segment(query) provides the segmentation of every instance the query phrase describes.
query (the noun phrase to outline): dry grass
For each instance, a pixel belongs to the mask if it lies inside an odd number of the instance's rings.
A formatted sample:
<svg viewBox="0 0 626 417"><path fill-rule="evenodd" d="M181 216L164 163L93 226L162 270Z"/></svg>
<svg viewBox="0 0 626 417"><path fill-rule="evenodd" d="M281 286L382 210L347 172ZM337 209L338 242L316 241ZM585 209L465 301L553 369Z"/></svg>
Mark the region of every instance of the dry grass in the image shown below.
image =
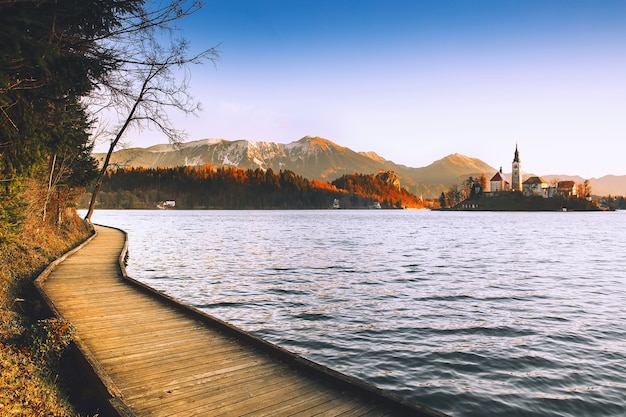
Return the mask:
<svg viewBox="0 0 626 417"><path fill-rule="evenodd" d="M59 391L54 379L33 357L29 351L18 350L13 346L0 343L0 415L5 416L72 416L76 415L72 407Z"/></svg>
<svg viewBox="0 0 626 417"><path fill-rule="evenodd" d="M71 340L72 328L68 323L53 319L40 319L28 306L33 294L30 290L32 280L54 259L88 236L90 230L78 217L74 210L56 208L43 219L42 212L42 185L32 181L21 194L23 220L19 227L11 229L11 234L6 233L0 241L0 416L73 416L77 414L57 385L58 372L58 358L63 348Z"/></svg>

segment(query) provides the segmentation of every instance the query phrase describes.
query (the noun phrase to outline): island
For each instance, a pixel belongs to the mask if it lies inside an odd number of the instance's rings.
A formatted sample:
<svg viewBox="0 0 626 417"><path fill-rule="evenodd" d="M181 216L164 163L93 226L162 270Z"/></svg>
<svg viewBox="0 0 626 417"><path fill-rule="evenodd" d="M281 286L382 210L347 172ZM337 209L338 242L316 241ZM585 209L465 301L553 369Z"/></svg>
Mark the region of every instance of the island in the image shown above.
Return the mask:
<svg viewBox="0 0 626 417"><path fill-rule="evenodd" d="M588 181L578 184L571 180L565 181L556 180L549 183L539 176L530 176L523 182L521 163L518 148L516 144L512 166L511 182L507 178L501 169L492 176L488 183L484 174L478 180L471 177L465 182L467 191L454 186L446 193L442 193L439 200L441 209L445 210L502 211L593 211L608 210L609 208L593 201L591 194L591 188Z"/></svg>

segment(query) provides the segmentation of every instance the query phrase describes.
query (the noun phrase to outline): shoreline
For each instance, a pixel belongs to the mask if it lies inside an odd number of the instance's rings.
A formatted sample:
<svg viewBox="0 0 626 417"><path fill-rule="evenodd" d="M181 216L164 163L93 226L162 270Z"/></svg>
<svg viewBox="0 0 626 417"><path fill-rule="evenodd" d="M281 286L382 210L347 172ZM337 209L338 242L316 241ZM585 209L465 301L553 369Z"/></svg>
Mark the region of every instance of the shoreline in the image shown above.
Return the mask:
<svg viewBox="0 0 626 417"><path fill-rule="evenodd" d="M37 229L18 236L3 248L1 259L7 268L0 268L0 277L6 284L0 293L0 361L4 369L0 381L0 414L71 416L94 414L98 411L79 403L76 389L84 383L71 374L71 364L68 360L73 332L72 325L49 314L35 288L34 281L55 260L77 247L90 237L89 224L79 219L77 214L66 229L61 230L40 225Z"/></svg>
<svg viewBox="0 0 626 417"><path fill-rule="evenodd" d="M472 211L529 212L586 212L609 211L609 207L602 207L599 203L587 199L575 198L562 198L558 197L546 198L539 196L526 196L517 192L511 192L487 197L486 195L478 195L460 202L452 207L442 208L439 210L456 211Z"/></svg>

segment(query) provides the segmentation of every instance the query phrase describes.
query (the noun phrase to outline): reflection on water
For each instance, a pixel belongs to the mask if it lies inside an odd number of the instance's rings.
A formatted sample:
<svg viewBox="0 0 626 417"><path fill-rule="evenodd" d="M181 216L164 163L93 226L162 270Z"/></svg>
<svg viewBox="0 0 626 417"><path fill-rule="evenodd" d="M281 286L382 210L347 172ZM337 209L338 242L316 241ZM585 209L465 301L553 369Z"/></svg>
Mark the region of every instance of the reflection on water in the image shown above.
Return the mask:
<svg viewBox="0 0 626 417"><path fill-rule="evenodd" d="M626 239L626 213L462 213L411 211L95 211L93 222L121 227L130 233L129 274L171 295L308 358L440 410L459 416L507 415L624 416L626 404L626 328Z"/></svg>

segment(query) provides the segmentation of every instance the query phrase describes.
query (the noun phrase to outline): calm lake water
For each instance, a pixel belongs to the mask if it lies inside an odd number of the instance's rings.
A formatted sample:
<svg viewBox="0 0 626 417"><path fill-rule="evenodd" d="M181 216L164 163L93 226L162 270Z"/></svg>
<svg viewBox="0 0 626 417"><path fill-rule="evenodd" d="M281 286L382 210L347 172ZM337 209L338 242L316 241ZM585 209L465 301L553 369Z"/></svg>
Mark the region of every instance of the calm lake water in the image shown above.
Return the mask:
<svg viewBox="0 0 626 417"><path fill-rule="evenodd" d="M314 361L455 416L626 416L626 212L588 213L499 213L408 211L171 211L95 211L93 222L119 227L129 232L129 274L159 290Z"/></svg>

